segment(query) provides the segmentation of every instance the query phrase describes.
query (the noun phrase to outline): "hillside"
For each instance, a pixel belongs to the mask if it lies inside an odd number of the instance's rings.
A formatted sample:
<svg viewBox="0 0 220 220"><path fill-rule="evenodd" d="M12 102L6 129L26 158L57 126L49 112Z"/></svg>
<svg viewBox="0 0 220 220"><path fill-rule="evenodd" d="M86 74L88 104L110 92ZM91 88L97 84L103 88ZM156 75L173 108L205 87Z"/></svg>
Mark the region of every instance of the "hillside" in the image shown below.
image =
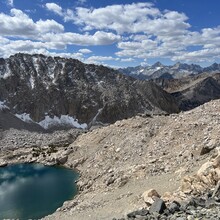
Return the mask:
<svg viewBox="0 0 220 220"><path fill-rule="evenodd" d="M218 73L209 74L211 73L205 73L203 74L196 75L194 76L190 76L179 79L157 79L153 80L155 83L175 97L179 107L182 110L189 110L201 105L211 100L218 99L220 98L220 74Z"/></svg>
<svg viewBox="0 0 220 220"><path fill-rule="evenodd" d="M80 135L72 144L65 148L57 146L58 153L48 155L44 153L37 157L33 157L33 147L28 146L13 151L13 158L10 150L4 151L0 156L9 163L14 161L25 162L37 161L42 163L49 164L54 161L53 157L67 155L67 160L64 165L80 171L80 178L78 182L80 193L74 200L66 202L62 208L51 216L45 219L109 219L122 216L127 213L146 206L141 196L143 192L151 188L155 188L161 195L168 191L172 191L177 190L182 177L193 173L211 156L215 154L215 150L218 146L220 142L219 130L220 128L220 101L216 99L190 111L177 114L172 114L168 116L158 116L148 117L143 115L120 121L105 127L96 129ZM43 147L41 151L46 152L47 148ZM19 155L27 155L24 157Z"/></svg>
<svg viewBox="0 0 220 220"><path fill-rule="evenodd" d="M68 121L72 121L71 126L80 128L84 128L88 125L89 127L97 123L112 123L120 119L128 118L140 113L148 113L157 114L178 112L178 108L173 97L151 82L139 82L130 77L123 75L112 69L102 66L84 64L78 60L56 57L49 57L42 55L31 55L18 53L7 59L0 59L0 101L4 103L10 110L14 114L21 119L28 121L36 122L46 129L55 124L63 125ZM139 87L140 83L143 86Z"/></svg>

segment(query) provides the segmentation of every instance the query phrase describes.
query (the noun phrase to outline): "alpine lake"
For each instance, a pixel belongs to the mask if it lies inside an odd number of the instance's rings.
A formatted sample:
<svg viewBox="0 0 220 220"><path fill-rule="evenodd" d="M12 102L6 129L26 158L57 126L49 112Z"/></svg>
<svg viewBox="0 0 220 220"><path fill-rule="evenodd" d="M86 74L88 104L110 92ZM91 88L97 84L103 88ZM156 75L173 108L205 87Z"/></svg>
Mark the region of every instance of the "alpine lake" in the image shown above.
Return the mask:
<svg viewBox="0 0 220 220"><path fill-rule="evenodd" d="M15 164L0 168L0 219L18 219L22 220L31 219L38 219L46 216L55 212L58 208L62 206L63 202L72 199L77 193L77 187L75 182L78 178L78 174L72 170L57 166L46 166L39 164Z"/></svg>

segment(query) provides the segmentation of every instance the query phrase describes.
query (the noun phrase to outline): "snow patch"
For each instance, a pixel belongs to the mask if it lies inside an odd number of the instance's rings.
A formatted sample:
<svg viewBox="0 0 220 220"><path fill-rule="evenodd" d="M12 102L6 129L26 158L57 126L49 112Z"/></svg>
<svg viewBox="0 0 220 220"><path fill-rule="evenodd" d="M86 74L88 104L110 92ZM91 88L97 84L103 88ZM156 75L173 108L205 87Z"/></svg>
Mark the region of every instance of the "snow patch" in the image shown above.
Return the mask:
<svg viewBox="0 0 220 220"><path fill-rule="evenodd" d="M35 84L33 76L31 76L29 80L32 90L34 88Z"/></svg>
<svg viewBox="0 0 220 220"><path fill-rule="evenodd" d="M30 114L24 113L22 114L15 114L16 117L27 123L34 123L34 121L30 118Z"/></svg>
<svg viewBox="0 0 220 220"><path fill-rule="evenodd" d="M2 73L4 74L0 76L4 79L5 79L11 76L12 75L11 71L9 67L9 65L7 62L6 67L5 73Z"/></svg>
<svg viewBox="0 0 220 220"><path fill-rule="evenodd" d="M37 57L32 57L32 61L35 69L37 73L39 72L39 68L38 59Z"/></svg>
<svg viewBox="0 0 220 220"><path fill-rule="evenodd" d="M66 125L77 128L85 129L87 128L87 124L86 123L82 124L79 124L77 119L74 118L68 115L61 115L61 117L60 118L56 116L55 116L52 118L48 116L46 116L44 120L40 121L38 124L45 129L48 129L54 126L64 126Z"/></svg>
<svg viewBox="0 0 220 220"><path fill-rule="evenodd" d="M0 110L7 109L9 109L9 107L5 105L5 101L0 101Z"/></svg>

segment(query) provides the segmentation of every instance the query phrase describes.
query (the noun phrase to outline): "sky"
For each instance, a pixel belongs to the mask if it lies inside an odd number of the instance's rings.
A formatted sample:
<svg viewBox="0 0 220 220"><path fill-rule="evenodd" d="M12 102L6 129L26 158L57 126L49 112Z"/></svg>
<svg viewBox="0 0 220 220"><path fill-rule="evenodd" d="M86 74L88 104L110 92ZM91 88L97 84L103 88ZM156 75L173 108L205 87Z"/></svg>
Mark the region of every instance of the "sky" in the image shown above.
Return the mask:
<svg viewBox="0 0 220 220"><path fill-rule="evenodd" d="M215 62L220 63L220 0L151 0L147 1L117 0L6 0L0 0L0 57L6 58L18 52L34 54L39 53L52 56L56 56L69 57L81 60L82 62L100 64L115 67L122 67L144 65L151 65L156 62L159 61L166 65L171 65L177 62L192 63L198 64L202 66L207 66Z"/></svg>

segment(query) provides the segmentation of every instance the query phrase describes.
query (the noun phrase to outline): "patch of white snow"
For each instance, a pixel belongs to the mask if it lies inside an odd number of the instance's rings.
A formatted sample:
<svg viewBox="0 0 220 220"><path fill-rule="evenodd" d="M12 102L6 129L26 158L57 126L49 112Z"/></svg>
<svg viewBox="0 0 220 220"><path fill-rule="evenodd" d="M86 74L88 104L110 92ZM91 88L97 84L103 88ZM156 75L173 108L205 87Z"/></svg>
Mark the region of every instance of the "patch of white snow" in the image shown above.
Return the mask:
<svg viewBox="0 0 220 220"><path fill-rule="evenodd" d="M27 123L34 123L34 121L30 118L30 114L24 113L22 114L15 114L16 117Z"/></svg>
<svg viewBox="0 0 220 220"><path fill-rule="evenodd" d="M45 116L45 119L39 122L38 124L45 129L48 129L54 126L64 126L66 125L77 128L85 129L87 128L87 124L86 123L82 124L79 124L77 119L75 119L72 117L68 115L61 115L61 117L60 118L56 116L55 116L52 118L48 116Z"/></svg>
<svg viewBox="0 0 220 220"><path fill-rule="evenodd" d="M9 109L9 107L5 105L5 101L0 101L0 110L7 109Z"/></svg>
<svg viewBox="0 0 220 220"><path fill-rule="evenodd" d="M32 90L34 88L35 84L33 76L31 76L29 80Z"/></svg>

